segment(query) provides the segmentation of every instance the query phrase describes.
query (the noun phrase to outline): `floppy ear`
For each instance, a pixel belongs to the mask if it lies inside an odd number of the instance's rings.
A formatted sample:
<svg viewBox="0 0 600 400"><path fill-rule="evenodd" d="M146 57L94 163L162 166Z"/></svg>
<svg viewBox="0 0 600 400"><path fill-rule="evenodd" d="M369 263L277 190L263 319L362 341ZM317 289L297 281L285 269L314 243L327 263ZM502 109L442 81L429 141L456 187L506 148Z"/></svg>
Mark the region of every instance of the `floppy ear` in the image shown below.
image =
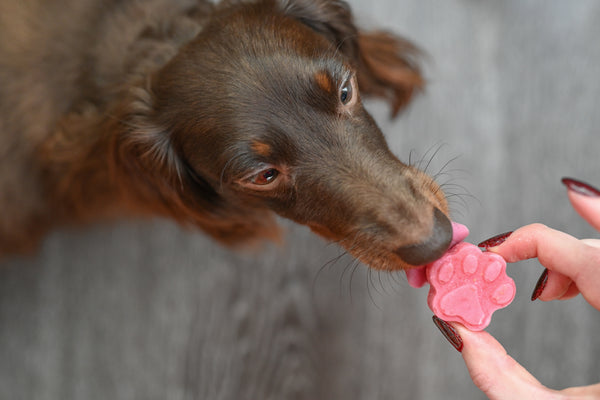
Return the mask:
<svg viewBox="0 0 600 400"><path fill-rule="evenodd" d="M370 32L368 33L360 33L358 39L358 76L359 86L362 92L375 96L381 97L389 101L392 107L392 117L396 116L400 110L408 104L414 95L423 89L425 83L420 71L417 59L422 55L419 49L407 40L386 32Z"/></svg>
<svg viewBox="0 0 600 400"><path fill-rule="evenodd" d="M417 61L421 54L417 47L407 40L386 32L377 31L373 32L362 32L355 25L351 11L347 3L340 0L279 0L280 6L286 14L298 20L329 39L335 46L353 62L358 71L358 82L362 93L373 96L381 97L389 101L392 107L392 116L396 116L400 109L409 103L414 93L422 89L424 84Z"/></svg>
<svg viewBox="0 0 600 400"><path fill-rule="evenodd" d="M113 130L111 148L114 173L121 185L124 192L133 192L144 199L144 206L150 208L150 212L155 212L163 215L170 214L178 219L178 211L182 211L188 208L185 199L185 187L188 180L183 166L172 145L169 132L153 122L153 96L149 89L141 87L133 87L130 92L130 96L114 113L117 126Z"/></svg>
<svg viewBox="0 0 600 400"><path fill-rule="evenodd" d="M246 210L230 203L199 175L178 155L168 127L161 127L155 123L154 101L151 89L136 87L131 90L131 97L112 119L116 125L111 140L113 178L121 185L122 192L127 194L128 207L141 214L158 215L175 219L181 225L198 227L217 240L227 245L237 245L252 244L265 238L278 241L281 233L271 212L266 210Z"/></svg>

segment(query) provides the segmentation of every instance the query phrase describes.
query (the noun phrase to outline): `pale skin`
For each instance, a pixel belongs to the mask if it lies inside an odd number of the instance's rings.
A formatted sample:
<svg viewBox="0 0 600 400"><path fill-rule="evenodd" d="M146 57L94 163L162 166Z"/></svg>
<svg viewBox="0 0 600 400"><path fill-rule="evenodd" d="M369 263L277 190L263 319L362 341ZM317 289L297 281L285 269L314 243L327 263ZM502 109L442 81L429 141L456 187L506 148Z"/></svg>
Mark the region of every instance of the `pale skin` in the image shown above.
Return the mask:
<svg viewBox="0 0 600 400"><path fill-rule="evenodd" d="M499 254L509 262L515 262L536 257L549 271L547 283L538 300L545 301L570 299L580 294L596 309L600 311L600 239L586 239L582 240L540 224L531 224L517 230L501 244L488 250ZM474 383L492 400L535 399L600 399L600 383L588 386L574 387L561 390L553 390L546 387L510 356L499 342L485 331L473 332L456 323L451 323L463 340L462 355ZM600 197L592 197L568 191L569 199L574 208L591 226L600 232Z"/></svg>

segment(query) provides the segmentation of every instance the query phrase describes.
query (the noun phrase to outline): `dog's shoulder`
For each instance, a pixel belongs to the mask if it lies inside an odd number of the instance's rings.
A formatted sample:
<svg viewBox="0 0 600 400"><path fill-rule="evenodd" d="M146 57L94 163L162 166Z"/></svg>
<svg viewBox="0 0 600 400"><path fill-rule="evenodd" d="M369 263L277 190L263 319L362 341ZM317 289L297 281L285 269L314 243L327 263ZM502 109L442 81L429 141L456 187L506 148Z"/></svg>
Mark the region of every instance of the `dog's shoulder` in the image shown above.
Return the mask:
<svg viewBox="0 0 600 400"><path fill-rule="evenodd" d="M50 2L39 0L23 2L0 0L0 117L7 124L7 114L11 115L13 125L20 116L28 115L35 111L39 125L50 126L61 115L73 109L81 99L96 104L111 100L106 98L113 91L126 85L127 81L165 63L181 45L196 36L213 5L208 1L186 0L150 0L142 2L133 0L120 1L112 0L69 0ZM23 125L13 128L8 130L23 130Z"/></svg>
<svg viewBox="0 0 600 400"><path fill-rule="evenodd" d="M0 0L0 207L7 212L0 222L0 254L10 244L7 238L14 237L21 241L32 232L28 225L39 225L49 212L42 183L48 168L40 158L41 150L50 144L68 142L73 137L85 144L87 139L81 136L96 134L89 127L110 109L112 104L133 81L166 63L179 47L195 36L212 10L212 2L199 0L30 0L26 1ZM86 148L77 148L83 155ZM62 132L66 126L70 132Z"/></svg>

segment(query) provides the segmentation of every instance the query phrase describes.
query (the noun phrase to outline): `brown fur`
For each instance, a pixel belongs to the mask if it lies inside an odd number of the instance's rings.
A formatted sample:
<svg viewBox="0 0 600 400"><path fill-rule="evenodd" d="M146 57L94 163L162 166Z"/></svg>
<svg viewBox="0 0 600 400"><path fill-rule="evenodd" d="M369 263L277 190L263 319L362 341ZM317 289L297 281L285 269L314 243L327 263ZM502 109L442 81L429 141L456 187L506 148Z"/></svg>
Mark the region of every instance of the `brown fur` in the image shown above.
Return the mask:
<svg viewBox="0 0 600 400"><path fill-rule="evenodd" d="M202 0L102 0L0 1L0 255L32 249L51 228L125 216L160 216L174 219L183 225L198 227L226 245L253 239L278 236L273 212L306 225L328 239L338 241L353 254L376 268L408 267L396 249L424 243L435 233L435 208L447 213L445 196L431 178L396 159L388 149L383 136L361 104L359 94L379 96L389 100L395 115L423 85L415 59L419 53L410 43L385 32L359 32L345 3L338 0L278 0L226 1L216 6ZM338 92L343 84L352 86L350 100L343 105ZM430 250L437 256L444 246Z"/></svg>

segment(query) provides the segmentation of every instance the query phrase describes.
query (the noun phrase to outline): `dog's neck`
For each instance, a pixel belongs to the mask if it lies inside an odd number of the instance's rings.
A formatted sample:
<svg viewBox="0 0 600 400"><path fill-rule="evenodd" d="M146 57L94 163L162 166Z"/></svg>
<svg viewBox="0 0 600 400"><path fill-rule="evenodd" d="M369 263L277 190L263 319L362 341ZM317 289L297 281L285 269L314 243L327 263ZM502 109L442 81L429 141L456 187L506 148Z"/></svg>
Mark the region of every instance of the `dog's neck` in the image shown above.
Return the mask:
<svg viewBox="0 0 600 400"><path fill-rule="evenodd" d="M100 117L94 109L75 114L71 114L58 123L57 128L38 151L43 168L45 191L49 206L48 214L52 224L68 224L74 221L89 221L93 219L109 217L117 212L116 205L122 202L124 194L121 188L125 183L116 179L115 164L111 161L113 128L120 124Z"/></svg>
<svg viewBox="0 0 600 400"><path fill-rule="evenodd" d="M146 180L148 173L146 167L161 168L166 161L160 158L171 156L156 147L152 148L144 147L144 135L154 135L151 143L166 143L168 136L157 128L146 124L153 110L149 85L150 77L176 54L178 49L197 34L202 24L202 15L208 15L207 8L196 18L189 17L184 10L171 10L172 16L167 20L179 29L171 29L152 25L153 20L149 17L145 30L139 27L131 28L130 36L120 47L111 44L110 48L120 48L127 45L127 51L120 51L96 60L100 66L90 72L97 75L86 76L85 82L94 87L93 82L102 81L104 86L95 88L94 95L84 101L74 99L70 111L57 123L55 128L38 149L39 156L47 200L50 225L76 223L115 217L124 214L142 215L147 214L170 215L167 209L161 209L160 190L152 189ZM127 69L112 81L106 82L108 76L101 71L122 66ZM157 157L143 165L131 163L131 159L149 158L153 156ZM117 62L117 67L104 65L104 58ZM209 3L199 2L198 7L211 8ZM166 140L155 140L159 135Z"/></svg>

